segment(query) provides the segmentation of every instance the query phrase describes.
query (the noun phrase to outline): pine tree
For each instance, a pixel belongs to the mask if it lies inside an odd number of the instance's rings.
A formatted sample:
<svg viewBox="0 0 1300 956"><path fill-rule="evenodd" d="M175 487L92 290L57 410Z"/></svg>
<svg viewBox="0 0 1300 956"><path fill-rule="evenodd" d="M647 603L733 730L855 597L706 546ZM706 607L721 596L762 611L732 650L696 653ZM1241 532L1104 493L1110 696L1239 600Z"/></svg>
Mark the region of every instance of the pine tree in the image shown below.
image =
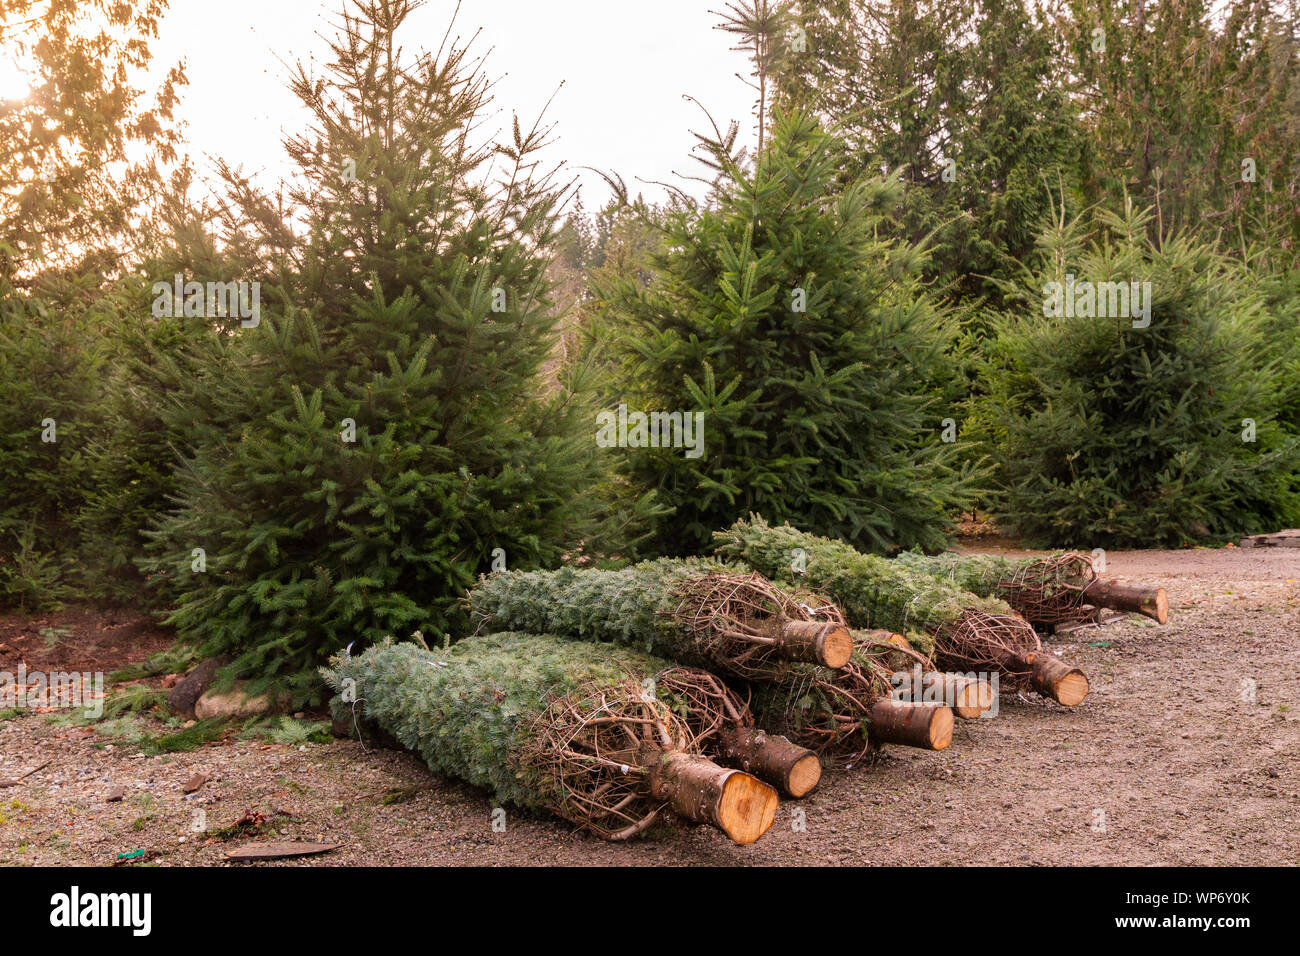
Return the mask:
<svg viewBox="0 0 1300 956"><path fill-rule="evenodd" d="M1124 215L1102 214L1104 229L1088 237L1080 220L1060 223L1045 235L1040 255L1026 275L1016 309L1005 315L997 345L987 417L998 437L1005 492L999 515L1034 545L1080 548L1177 546L1293 525L1300 517L1296 498L1297 446L1277 424L1283 393L1276 363L1264 360L1260 334L1269 325L1268 305L1248 275L1205 243L1183 235L1156 242L1147 237L1152 214L1128 208ZM1103 292L1102 284L1114 282L1130 296L1129 310L1115 315L1115 287Z"/></svg>
<svg viewBox="0 0 1300 956"><path fill-rule="evenodd" d="M540 373L554 345L556 320L547 273L558 225L561 192L538 164L547 129L514 123L507 143L475 142L490 84L463 46L447 40L438 54L399 58L397 33L415 5L399 0L354 3L324 77L299 70L292 87L313 115L313 127L286 143L300 175L282 203L229 169L225 181L244 230L227 235L224 256L262 284L260 322L252 329L234 322L218 351L165 413L187 451L178 469L178 505L158 524L145 565L179 601L170 621L205 653L235 656L229 671L283 684L301 699L320 693L312 671L337 649L396 633L460 633L456 597L497 559L515 568L553 564L593 531L587 495L597 460L590 430L594 412L569 388L547 389Z"/></svg>
<svg viewBox="0 0 1300 956"><path fill-rule="evenodd" d="M694 553L707 543L713 530L752 510L779 520L796 517L805 526L883 550L942 542L948 515L968 500L971 479L951 467L959 444L940 441L944 414L925 397L927 385L944 367L953 328L919 289L914 275L921 259L913 247L880 240L876 233L887 210L898 200L897 182L868 179L839 191L834 182L840 145L805 114L776 114L768 144L752 171L733 156L735 134L702 140L719 175L718 189L705 206L683 199L663 217L662 244L652 255L653 275L648 287L626 278L598 291L630 357L621 385L630 410L702 413L704 444L698 458L677 447L628 448L625 467L635 486L654 490L676 513L659 525L658 545L667 553Z"/></svg>
<svg viewBox="0 0 1300 956"><path fill-rule="evenodd" d="M1048 209L1048 184L1072 183L1079 134L1059 69L1062 46L1055 24L1035 5L1021 0L888 0L837 0L808 6L798 15L805 51L789 57L779 78L780 102L811 108L846 140L845 173L853 177L885 168L900 171L907 189L895 217L902 234L917 243L926 239L932 252L925 273L956 296L999 299L995 278L1011 275L1009 262L1029 252ZM979 309L972 317L983 332Z"/></svg>
<svg viewBox="0 0 1300 956"><path fill-rule="evenodd" d="M0 606L15 601L46 609L94 578L94 556L80 536L78 516L92 490L91 448L115 423L105 400L122 325L118 284L136 241L150 233L147 216L162 183L162 166L175 159L177 132L170 117L185 76L180 66L166 70L150 97L134 80L150 61L149 42L165 9L165 2L137 5L95 0L75 4L34 0L0 0L0 37L7 57L26 70L32 84L27 94L0 101Z"/></svg>

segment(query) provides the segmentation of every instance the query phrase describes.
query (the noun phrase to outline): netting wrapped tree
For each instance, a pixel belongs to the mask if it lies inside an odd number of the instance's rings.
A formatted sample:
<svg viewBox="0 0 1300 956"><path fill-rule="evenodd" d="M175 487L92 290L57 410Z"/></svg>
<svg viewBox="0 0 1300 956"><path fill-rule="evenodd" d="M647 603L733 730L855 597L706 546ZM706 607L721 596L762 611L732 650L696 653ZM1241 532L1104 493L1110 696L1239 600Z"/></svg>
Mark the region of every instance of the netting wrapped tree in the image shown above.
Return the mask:
<svg viewBox="0 0 1300 956"><path fill-rule="evenodd" d="M836 669L849 662L853 641L845 625L818 616L815 609L780 590L756 573L739 573L714 561L661 559L614 571L566 568L551 572L497 572L482 578L469 595L469 606L481 630L516 630L618 642L690 666L714 669L731 677L761 681L778 680L793 672L801 661Z"/></svg>
<svg viewBox="0 0 1300 956"><path fill-rule="evenodd" d="M912 640L919 630L933 637L932 647L918 640L918 650L932 653L937 664L946 671L997 673L1001 684L1011 690L1031 689L1069 707L1079 704L1088 692L1087 676L1044 650L1033 627L999 599L979 596L917 570L859 551L844 543L804 533L786 524L776 528L756 517L740 520L716 536L719 553L742 561L777 582L806 585L830 596L854 624L904 633Z"/></svg>
<svg viewBox="0 0 1300 956"><path fill-rule="evenodd" d="M1168 600L1164 588L1127 585L1104 581L1096 574L1091 557L1078 552L1064 551L1041 556L1016 559L993 555L961 555L950 552L929 556L914 552L902 552L893 561L934 576L980 596L1001 598L1032 624L1048 626L1075 623L1092 618L1099 607L1141 614L1163 624L1168 621Z"/></svg>
<svg viewBox="0 0 1300 956"><path fill-rule="evenodd" d="M667 667L655 677L658 692L672 702L674 711L686 721L701 749L710 756L727 765L735 765L776 786L792 797L803 797L820 781L821 763L816 753L779 735L771 734L757 725L749 704L716 675L700 668Z"/></svg>
<svg viewBox="0 0 1300 956"><path fill-rule="evenodd" d="M501 802L553 813L612 841L639 835L670 809L681 818L717 827L738 844L752 843L773 824L777 802L775 790L746 772L721 767L700 753L699 736L674 709L675 700L655 680L666 664L627 649L536 635L504 633L472 637L445 650L431 651L415 644L384 641L356 657L334 657L322 673L337 694L330 703L337 719L363 705L365 717L422 756L430 768L491 791Z"/></svg>
<svg viewBox="0 0 1300 956"><path fill-rule="evenodd" d="M822 597L810 593L782 591L757 574L710 561L661 559L616 571L564 569L550 572L500 572L484 577L469 595L469 607L483 629L506 629L553 633L589 640L617 642L691 666L707 668L750 684L758 725L785 734L798 745L835 758L852 759L874 742L942 749L951 740L951 716L940 713L890 700L888 674L853 662L854 642L841 612ZM875 712L875 731L867 734Z"/></svg>
<svg viewBox="0 0 1300 956"><path fill-rule="evenodd" d="M943 750L950 744L953 730L953 711L947 705L894 699L889 669L863 649L855 648L853 658L845 667L832 671L825 668L808 668L789 676L786 681L753 686L752 707L758 721L764 726L777 731L820 754L823 758L849 766L874 759L886 743L931 750Z"/></svg>

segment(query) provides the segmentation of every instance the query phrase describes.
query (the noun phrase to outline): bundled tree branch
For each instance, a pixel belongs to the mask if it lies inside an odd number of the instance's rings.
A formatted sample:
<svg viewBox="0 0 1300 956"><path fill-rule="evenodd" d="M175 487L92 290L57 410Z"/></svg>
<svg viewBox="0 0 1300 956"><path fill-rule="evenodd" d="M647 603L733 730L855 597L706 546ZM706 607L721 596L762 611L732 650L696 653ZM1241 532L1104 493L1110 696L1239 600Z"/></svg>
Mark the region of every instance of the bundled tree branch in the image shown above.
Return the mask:
<svg viewBox="0 0 1300 956"><path fill-rule="evenodd" d="M756 573L738 574L715 562L663 559L616 571L567 568L552 572L499 572L482 578L467 599L481 629L509 629L554 633L626 644L686 665L718 670L732 677L758 681L780 680L794 672L801 662L812 662L831 668L843 667L852 655L852 639L847 628L779 590Z"/></svg>

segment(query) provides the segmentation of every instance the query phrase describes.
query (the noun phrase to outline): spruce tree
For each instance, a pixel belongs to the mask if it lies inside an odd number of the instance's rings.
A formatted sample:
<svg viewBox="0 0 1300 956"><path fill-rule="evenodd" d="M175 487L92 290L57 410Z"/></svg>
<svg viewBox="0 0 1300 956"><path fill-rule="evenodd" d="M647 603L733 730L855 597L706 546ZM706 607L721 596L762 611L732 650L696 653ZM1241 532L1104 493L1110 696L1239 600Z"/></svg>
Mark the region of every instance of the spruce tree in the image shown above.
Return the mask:
<svg viewBox="0 0 1300 956"><path fill-rule="evenodd" d="M184 437L176 504L154 532L146 567L179 601L170 621L205 653L236 657L228 672L281 683L302 699L320 694L312 669L343 647L421 629L427 634L461 633L456 597L495 561L514 568L554 564L593 530L586 489L597 462L590 426L594 413L577 393L543 383L542 368L552 351L557 321L547 271L557 230L562 192L538 163L547 130L514 125L505 144L477 141L490 84L464 47L448 39L438 53L401 57L397 33L415 5L401 0L353 3L323 77L299 68L292 87L314 117L309 130L285 143L299 173L282 204L231 169L224 174L240 228L225 236L225 260L262 283L260 320L254 328L232 321L218 352L165 413Z"/></svg>
<svg viewBox="0 0 1300 956"><path fill-rule="evenodd" d="M1080 221L1061 222L1045 235L1040 254L1026 273L1014 310L1004 315L996 348L987 421L996 437L1005 490L998 516L1033 545L1079 548L1176 546L1290 526L1300 520L1296 494L1297 445L1276 422L1286 396L1276 362L1265 359L1260 334L1269 327L1268 302L1248 275L1209 245L1184 234L1157 242L1149 238L1151 214L1129 206L1123 215L1101 213L1104 229L1089 237ZM1113 291L1119 288L1148 300L1115 315Z"/></svg>
<svg viewBox="0 0 1300 956"><path fill-rule="evenodd" d="M95 557L79 534L78 516L92 492L92 447L116 422L105 401L122 325L119 282L161 189L164 166L175 160L178 135L171 116L185 78L181 67L168 68L149 91L136 85L167 3L128 4L97 0L76 3L0 0L0 47L27 73L31 89L0 102L0 603L47 608L95 579Z"/></svg>
<svg viewBox="0 0 1300 956"><path fill-rule="evenodd" d="M881 240L876 231L899 195L898 183L871 177L840 190L834 180L842 147L806 113L776 113L766 147L752 166L734 156L735 134L701 138L719 180L706 204L681 199L662 219L662 243L651 255L652 275L648 286L626 277L598 290L607 317L619 332L628 359L620 385L629 410L703 413L703 453L690 458L683 447L628 447L625 470L637 487L654 490L676 513L660 523L657 544L667 553L695 553L709 542L712 531L753 510L778 521L795 518L804 526L878 551L942 543L948 515L968 501L970 479L951 465L960 444L943 442L944 412L926 399L927 384L944 369L953 326L932 305L914 278L922 258L914 247Z"/></svg>

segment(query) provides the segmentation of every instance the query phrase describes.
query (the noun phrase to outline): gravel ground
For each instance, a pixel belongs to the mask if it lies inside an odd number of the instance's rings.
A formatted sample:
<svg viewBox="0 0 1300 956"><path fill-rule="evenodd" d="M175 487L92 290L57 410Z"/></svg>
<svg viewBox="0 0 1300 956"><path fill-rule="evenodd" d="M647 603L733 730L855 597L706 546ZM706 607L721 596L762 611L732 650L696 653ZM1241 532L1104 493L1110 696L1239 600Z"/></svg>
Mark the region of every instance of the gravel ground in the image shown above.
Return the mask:
<svg viewBox="0 0 1300 956"><path fill-rule="evenodd" d="M996 719L959 722L951 748L936 754L890 748L888 759L869 769L828 772L810 798L784 801L772 830L754 845L738 848L708 828L660 829L631 844L605 844L560 822L508 811L503 832L494 831L490 798L470 787L434 776L409 754L364 747L354 741L286 746L229 737L188 753L150 757L86 727L60 726L47 715L27 714L0 721L0 779L39 769L0 792L0 865L112 864L120 853L141 850L158 865L227 865L225 852L250 840L244 835L221 841L194 830L229 827L251 810L271 818L259 839L299 839L341 844L324 855L271 865L758 864L782 865L877 864L1299 865L1300 841L1300 549L1217 550L1110 552L1106 577L1164 585L1170 594L1171 620L1165 627L1135 616L1047 640L1048 646L1088 673L1093 691L1083 705L1071 710L1039 699L1004 699ZM182 787L196 773L209 779L193 794ZM402 800L385 803L385 794L407 788ZM122 800L105 802L114 788L124 788Z"/></svg>

